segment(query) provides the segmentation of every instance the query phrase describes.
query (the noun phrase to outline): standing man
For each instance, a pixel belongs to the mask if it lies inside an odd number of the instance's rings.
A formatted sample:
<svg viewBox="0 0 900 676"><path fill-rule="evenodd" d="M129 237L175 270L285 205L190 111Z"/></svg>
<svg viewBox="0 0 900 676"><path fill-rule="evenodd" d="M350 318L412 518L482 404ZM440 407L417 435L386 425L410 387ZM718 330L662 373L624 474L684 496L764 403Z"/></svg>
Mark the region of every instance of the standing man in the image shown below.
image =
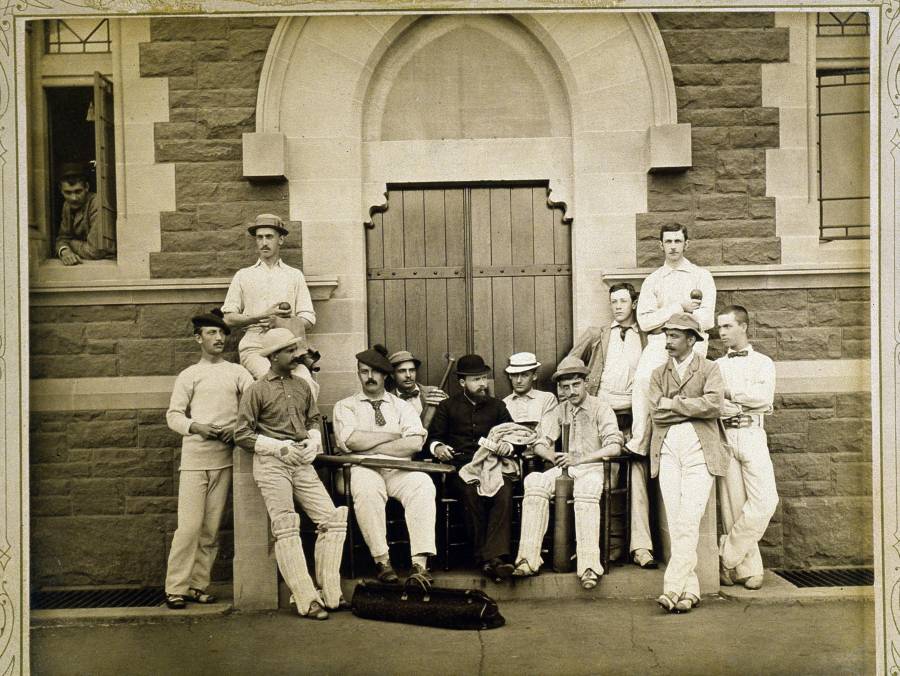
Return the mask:
<svg viewBox="0 0 900 676"><path fill-rule="evenodd" d="M676 313L665 323L666 347L671 359L653 372L650 385L653 427L651 454L652 476L658 475L671 542L671 556L665 571L663 593L658 599L659 605L670 612L688 612L700 602L699 581L695 573L700 522L708 502L714 476L726 475L731 453L720 432L717 421L724 396L724 385L717 365L695 353L694 342L704 340L697 319L686 313Z"/></svg>
<svg viewBox="0 0 900 676"><path fill-rule="evenodd" d="M274 328L261 335L259 355L268 358L271 365L269 372L248 387L241 400L234 438L237 444L253 454L253 475L261 492L270 518L278 567L292 594L299 615L323 621L329 617L325 607L335 609L342 606L339 569L347 525L347 506L336 508L311 464L317 455L322 452L319 411L305 380L292 377L292 371L308 349L304 339L283 328ZM293 506L295 497L316 525L318 532L315 548L315 568L321 595L310 578L300 538L300 517Z"/></svg>
<svg viewBox="0 0 900 676"><path fill-rule="evenodd" d="M395 371L382 345L377 345L357 354L357 373L361 386L359 392L336 403L333 410L335 436L338 447L345 451L376 458L409 459L421 450L427 434L412 404L385 390L385 380ZM397 583L398 578L390 562L385 508L388 497L397 499L403 506L409 536L412 559L412 573L433 582L427 571L427 557L436 555L435 534L436 507L434 483L426 473L399 469L377 469L354 465L351 470L351 492L360 529L376 564L376 577L380 582Z"/></svg>
<svg viewBox="0 0 900 676"><path fill-rule="evenodd" d="M568 356L580 357L588 364L589 372L586 386L590 395L604 394L615 412L619 429L628 441L632 427L632 395L634 379L646 341L646 335L641 332L635 317L638 295L631 283L620 283L610 286L610 301L613 317L612 327L589 327L574 345ZM649 456L643 455L632 460L629 471L631 475L630 508L630 538L629 549L634 563L642 568L657 568L652 552L653 547L649 519L650 504L648 491L649 469Z"/></svg>
<svg viewBox="0 0 900 676"><path fill-rule="evenodd" d="M724 424L727 438L734 451L734 459L729 465L720 501L727 532L720 539L720 582L729 587L737 581L753 591L762 587L764 571L758 545L776 509L779 500L763 422L764 416L772 412L775 389L775 366L770 358L754 350L748 339L749 315L744 306L732 305L717 317L719 334L728 351L717 362L725 384Z"/></svg>
<svg viewBox="0 0 900 676"><path fill-rule="evenodd" d="M63 164L60 176L59 187L64 200L59 229L56 239L56 253L63 265L70 266L80 263L82 259L95 260L115 257L116 253L115 223L105 223L100 212L100 204L96 194L89 191L89 183L85 169L82 165L74 163Z"/></svg>
<svg viewBox="0 0 900 676"><path fill-rule="evenodd" d="M418 384L417 379L418 371L422 362L406 349L392 353L388 359L393 368L393 378L395 386L391 393L410 404L421 418L424 414L426 405L438 406L448 396L440 387Z"/></svg>
<svg viewBox="0 0 900 676"><path fill-rule="evenodd" d="M488 375L491 370L477 353L461 357L456 364L456 372L461 392L440 402L430 428L427 444L431 453L440 461L450 463L458 469L469 463L480 446L479 439L486 438L494 426L513 421L503 401L488 395ZM510 577L515 567L508 561L511 547L510 523L512 512L512 478L504 475L499 490L491 497L478 495L478 485L465 483L457 474L450 476L450 486L460 498L464 506L466 526L476 562L485 576L497 582ZM500 442L496 455L506 457L512 454L512 446L507 442Z"/></svg>
<svg viewBox="0 0 900 676"><path fill-rule="evenodd" d="M281 260L280 250L289 232L280 217L272 214L260 214L248 228L250 235L254 237L259 258L255 265L237 270L228 290L222 308L226 324L232 328L247 328L239 345L240 363L258 380L269 372L269 362L262 353L262 336L281 319L285 320L295 317L307 331L315 325L316 317L311 298L303 273L298 269L289 266ZM315 399L319 388L306 365L298 361L294 367L294 376L303 378L311 388Z"/></svg>
<svg viewBox="0 0 900 676"><path fill-rule="evenodd" d="M634 377L632 400L632 438L626 443L626 450L641 455L647 455L649 448L650 417L649 384L652 372L667 361L666 338L663 327L674 314L689 313L699 325L701 338L694 348L702 359L706 354L705 331L714 326L716 294L715 284L709 271L690 262L684 255L688 247L687 227L675 224L663 225L660 231L660 246L665 255L665 263L643 281L637 307L637 319L641 330L648 334L647 345L643 352Z"/></svg>
<svg viewBox="0 0 900 676"><path fill-rule="evenodd" d="M186 600L212 604L216 599L205 591L210 581L210 572L218 552L218 535L232 476L232 450L240 394L253 382L252 376L243 367L224 360L223 355L226 337L230 331L216 308L210 313L192 317L195 338L200 347L201 355L199 362L183 370L176 379L166 418L169 428L183 436L179 481L178 510L178 526L174 536L168 560L165 588L167 606L172 609L184 609Z"/></svg>
<svg viewBox="0 0 900 676"><path fill-rule="evenodd" d="M604 572L600 559L600 499L603 487L603 458L620 455L622 447L622 439L613 410L605 399L588 395L586 379L590 372L581 359L569 356L560 362L552 380L557 384L560 405L545 418L540 438L534 445L535 454L556 465L548 471L531 473L525 478L521 536L515 572L516 576L536 575L542 563L540 555L541 546L549 521L549 500L554 494L556 480L566 467L574 479L574 499L577 573L585 590L595 588ZM554 451L554 444L560 437L563 424L570 424L568 453Z"/></svg>
<svg viewBox="0 0 900 676"><path fill-rule="evenodd" d="M508 377L513 391L502 400L515 422L537 429L537 426L549 412L557 406L557 397L552 393L536 389L537 370L541 365L535 354L528 352L521 352L510 355L505 371Z"/></svg>

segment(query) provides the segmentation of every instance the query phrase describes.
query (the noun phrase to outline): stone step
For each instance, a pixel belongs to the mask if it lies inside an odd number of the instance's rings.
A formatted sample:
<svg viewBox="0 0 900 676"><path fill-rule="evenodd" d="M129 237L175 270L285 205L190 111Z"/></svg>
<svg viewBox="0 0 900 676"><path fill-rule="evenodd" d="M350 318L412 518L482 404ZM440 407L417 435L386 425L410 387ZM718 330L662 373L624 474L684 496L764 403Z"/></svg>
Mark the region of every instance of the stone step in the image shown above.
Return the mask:
<svg viewBox="0 0 900 676"><path fill-rule="evenodd" d="M592 590L584 590L574 572L563 574L544 572L537 576L526 578L515 578L508 583L496 584L487 580L474 570L433 571L436 586L460 589L480 589L496 600L545 600L604 598L631 599L654 599L661 593L663 581L663 570L643 570L631 564L614 567L601 578L599 585ZM349 600L359 579L343 579L342 586L345 598Z"/></svg>

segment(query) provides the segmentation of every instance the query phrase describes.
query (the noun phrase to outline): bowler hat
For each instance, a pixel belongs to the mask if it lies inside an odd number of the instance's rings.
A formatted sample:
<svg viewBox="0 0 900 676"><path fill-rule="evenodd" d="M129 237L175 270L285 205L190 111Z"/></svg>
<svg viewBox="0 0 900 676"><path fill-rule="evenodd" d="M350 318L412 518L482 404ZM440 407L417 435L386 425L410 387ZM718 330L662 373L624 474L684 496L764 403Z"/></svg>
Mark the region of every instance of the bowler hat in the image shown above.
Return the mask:
<svg viewBox="0 0 900 676"><path fill-rule="evenodd" d="M482 375L490 372L491 370L489 366L485 364L483 359L480 355L474 354L469 354L461 357L456 363L456 375L460 377Z"/></svg>
<svg viewBox="0 0 900 676"><path fill-rule="evenodd" d="M284 225L283 221L279 216L272 214L259 214L255 219L254 223L248 226L247 230L251 235L255 235L256 230L259 228L265 227L274 229L282 235L286 236L290 233Z"/></svg>
<svg viewBox="0 0 900 676"><path fill-rule="evenodd" d="M554 383L565 377L575 375L579 375L586 378L590 371L581 359L573 356L568 356L559 362L556 372L551 376Z"/></svg>
<svg viewBox="0 0 900 676"><path fill-rule="evenodd" d="M521 352L511 355L508 359L508 364L504 370L509 374L521 373L535 370L542 365L537 359L535 354L528 352Z"/></svg>
<svg viewBox="0 0 900 676"><path fill-rule="evenodd" d="M267 356L271 354L293 345L298 345L303 349L308 349L305 337L299 336L295 336L289 329L283 328L274 328L264 333L261 338L262 348L258 353L262 356Z"/></svg>
<svg viewBox="0 0 900 676"><path fill-rule="evenodd" d="M393 375L393 367L387 356L387 351L381 344L376 344L370 348L355 355L358 362L362 363L386 375Z"/></svg>
<svg viewBox="0 0 900 676"><path fill-rule="evenodd" d="M389 360L392 365L395 366L407 361L412 361L417 370L421 365L421 361L410 352L406 350L401 350L390 355Z"/></svg>
<svg viewBox="0 0 900 676"><path fill-rule="evenodd" d="M208 313L199 314L194 316L191 320L195 330L205 327L216 327L222 329L226 335L230 334L230 329L224 321L222 311L218 308L214 308Z"/></svg>
<svg viewBox="0 0 900 676"><path fill-rule="evenodd" d="M677 313L672 315L663 327L665 329L676 329L693 333L699 341L703 341L704 337L701 333L699 324L693 316L687 313Z"/></svg>

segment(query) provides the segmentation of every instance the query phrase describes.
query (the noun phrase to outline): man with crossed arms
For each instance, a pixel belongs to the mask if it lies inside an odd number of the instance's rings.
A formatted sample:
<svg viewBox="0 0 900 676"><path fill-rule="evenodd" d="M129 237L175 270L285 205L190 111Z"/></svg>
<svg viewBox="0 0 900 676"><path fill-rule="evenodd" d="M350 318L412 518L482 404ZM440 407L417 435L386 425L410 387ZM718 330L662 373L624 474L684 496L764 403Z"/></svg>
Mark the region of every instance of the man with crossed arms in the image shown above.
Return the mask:
<svg viewBox="0 0 900 676"><path fill-rule="evenodd" d="M775 366L770 358L754 350L748 339L749 315L744 307L732 304L717 319L720 337L729 351L717 360L725 385L725 401L722 415L728 440L734 451L734 458L729 466L720 500L723 514L731 517L723 525L727 531L720 539L720 583L728 587L737 582L752 590L761 589L764 571L758 545L776 509L779 500L763 422L764 416L772 412L775 389Z"/></svg>
<svg viewBox="0 0 900 676"><path fill-rule="evenodd" d="M359 392L336 403L333 410L335 438L340 449L374 458L409 459L421 450L427 434L416 412L408 402L385 390L385 381L394 370L382 345L377 345L357 354L357 373L361 386ZM400 469L376 469L354 465L351 470L351 488L357 520L364 538L375 561L377 579L388 584L400 581L391 564L386 536L387 527L385 509L388 497L396 498L402 505L409 534L413 574L432 582L427 570L427 557L436 555L435 532L436 509L434 484L427 473Z"/></svg>

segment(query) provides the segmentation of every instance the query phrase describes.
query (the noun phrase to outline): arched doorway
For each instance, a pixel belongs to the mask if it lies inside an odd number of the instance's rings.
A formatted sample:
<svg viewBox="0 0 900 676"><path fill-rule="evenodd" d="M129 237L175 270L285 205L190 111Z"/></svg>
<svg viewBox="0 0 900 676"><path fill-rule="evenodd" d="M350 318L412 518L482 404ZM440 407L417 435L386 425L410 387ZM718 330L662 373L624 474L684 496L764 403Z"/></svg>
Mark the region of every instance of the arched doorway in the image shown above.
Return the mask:
<svg viewBox="0 0 900 676"><path fill-rule="evenodd" d="M521 183L420 185L408 184L389 186L387 209L375 215L366 235L368 332L370 341L384 343L390 351L409 349L423 361L419 370L421 382L437 385L446 367L445 352L456 356L476 351L494 368L494 393L501 398L511 391L502 371L507 357L514 352L533 351L543 364L539 372L540 387L550 390L554 366L572 344L571 297L571 227L563 222L561 210L547 206L547 184L543 183ZM452 377L450 391L457 387Z"/></svg>

